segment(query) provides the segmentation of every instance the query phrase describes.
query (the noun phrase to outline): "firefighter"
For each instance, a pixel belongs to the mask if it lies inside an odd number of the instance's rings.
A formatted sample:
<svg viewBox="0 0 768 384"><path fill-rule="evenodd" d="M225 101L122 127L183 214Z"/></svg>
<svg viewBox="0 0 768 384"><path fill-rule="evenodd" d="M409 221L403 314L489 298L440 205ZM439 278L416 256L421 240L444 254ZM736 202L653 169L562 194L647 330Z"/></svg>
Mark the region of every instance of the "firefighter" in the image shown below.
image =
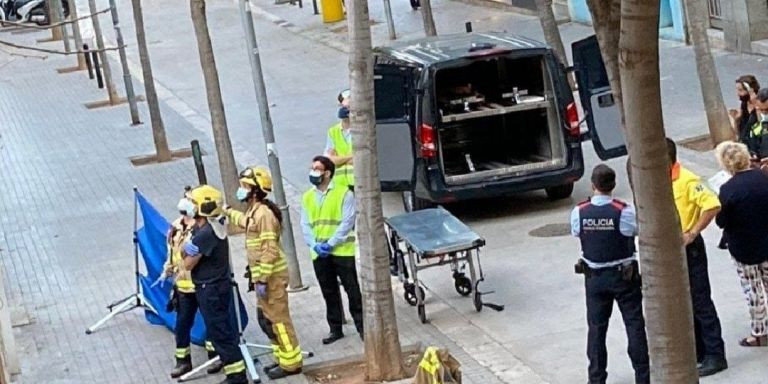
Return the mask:
<svg viewBox="0 0 768 384"><path fill-rule="evenodd" d="M326 142L325 155L333 161L336 167L336 171L333 181L336 186L343 187L347 187L354 191L353 150L350 121L349 116L350 112L349 107L350 90L344 90L337 97L339 104L337 115L339 122L329 128Z"/></svg>
<svg viewBox="0 0 768 384"><path fill-rule="evenodd" d="M229 248L222 213L223 200L221 191L207 185L201 185L191 190L183 206L188 215L195 218L190 239L183 244L184 269L191 271L191 277L196 289L196 297L207 329L208 335L220 357L229 384L239 384L248 382L245 371L246 367L239 348L238 331L230 317L230 307L234 304L233 285L229 261Z"/></svg>
<svg viewBox="0 0 768 384"><path fill-rule="evenodd" d="M168 311L177 311L175 332L176 348L175 354L176 364L171 373L171 378L177 378L192 370L190 340L190 334L198 308L198 304L195 292L195 287L191 279L190 272L183 267L182 246L188 240L195 222L194 217L189 216L185 210L186 204L186 198L182 198L177 205L181 215L172 223L167 237L168 249L168 258L164 266L164 278L173 278L174 285ZM217 357L212 342L205 340L205 347L208 353L208 360ZM223 367L220 361L208 368L207 373L212 374L218 373Z"/></svg>
<svg viewBox="0 0 768 384"><path fill-rule="evenodd" d="M259 325L270 340L276 363L265 367L265 372L272 380L301 372L303 363L301 349L290 316L287 291L288 281L287 264L280 242L282 215L278 207L266 197L272 188L272 179L269 171L261 167L247 167L240 174L240 186L237 191L237 199L248 204L245 213L225 206L227 215L232 223L245 229L245 244L248 264L246 276L249 280L249 286L257 292Z"/></svg>

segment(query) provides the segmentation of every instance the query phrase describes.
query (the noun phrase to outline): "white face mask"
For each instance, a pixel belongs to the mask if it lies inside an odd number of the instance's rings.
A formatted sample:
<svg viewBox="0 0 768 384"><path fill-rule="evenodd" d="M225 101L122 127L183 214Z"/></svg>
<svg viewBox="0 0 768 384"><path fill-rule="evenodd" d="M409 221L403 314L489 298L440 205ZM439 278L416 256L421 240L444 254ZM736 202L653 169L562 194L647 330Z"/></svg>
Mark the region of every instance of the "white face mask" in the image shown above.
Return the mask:
<svg viewBox="0 0 768 384"><path fill-rule="evenodd" d="M761 121L762 122L768 122L768 114L760 113Z"/></svg>
<svg viewBox="0 0 768 384"><path fill-rule="evenodd" d="M178 201L177 207L178 211L187 217L192 218L196 217L196 208L194 204L189 199L183 198Z"/></svg>

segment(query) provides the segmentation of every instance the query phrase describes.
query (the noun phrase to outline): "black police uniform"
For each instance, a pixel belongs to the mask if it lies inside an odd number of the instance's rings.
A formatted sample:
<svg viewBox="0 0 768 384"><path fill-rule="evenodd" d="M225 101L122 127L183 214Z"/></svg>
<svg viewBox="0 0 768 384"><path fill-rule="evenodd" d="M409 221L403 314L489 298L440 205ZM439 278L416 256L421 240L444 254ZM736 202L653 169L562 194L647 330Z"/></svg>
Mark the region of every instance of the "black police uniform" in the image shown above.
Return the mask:
<svg viewBox="0 0 768 384"><path fill-rule="evenodd" d="M645 384L650 382L648 350L642 306L641 284L636 260L616 266L591 269L581 260L576 269L585 274L585 284L588 326L588 340L587 353L589 360L589 384L605 384L607 376L607 360L606 337L614 300L618 303L628 335L628 353L635 371L635 381L639 384ZM620 223L621 213L627 204L614 199L610 204L595 206L589 201L579 204L579 233L584 259L597 264L608 263L632 257L635 251L634 238L625 236L620 232Z"/></svg>
<svg viewBox="0 0 768 384"><path fill-rule="evenodd" d="M224 367L224 371L227 376L227 382L231 384L248 383L245 371L245 364L239 348L237 327L230 315L230 309L234 302L232 286L230 279L229 254L228 240L217 237L210 224L207 223L201 227L196 227L192 233L192 243L198 247L201 258L191 273L196 289L198 304L206 326L208 338L212 341L214 348L219 354Z"/></svg>

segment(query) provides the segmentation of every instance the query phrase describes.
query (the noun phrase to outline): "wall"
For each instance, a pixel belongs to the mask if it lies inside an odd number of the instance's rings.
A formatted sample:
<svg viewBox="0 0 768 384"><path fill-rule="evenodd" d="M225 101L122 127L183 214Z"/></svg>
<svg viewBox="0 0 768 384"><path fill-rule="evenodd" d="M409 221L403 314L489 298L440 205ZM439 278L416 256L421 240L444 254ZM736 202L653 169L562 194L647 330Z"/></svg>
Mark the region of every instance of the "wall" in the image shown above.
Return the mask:
<svg viewBox="0 0 768 384"><path fill-rule="evenodd" d="M660 37L665 39L683 41L685 40L684 14L682 0L660 0ZM572 21L591 24L591 17L585 0L568 0L568 6Z"/></svg>

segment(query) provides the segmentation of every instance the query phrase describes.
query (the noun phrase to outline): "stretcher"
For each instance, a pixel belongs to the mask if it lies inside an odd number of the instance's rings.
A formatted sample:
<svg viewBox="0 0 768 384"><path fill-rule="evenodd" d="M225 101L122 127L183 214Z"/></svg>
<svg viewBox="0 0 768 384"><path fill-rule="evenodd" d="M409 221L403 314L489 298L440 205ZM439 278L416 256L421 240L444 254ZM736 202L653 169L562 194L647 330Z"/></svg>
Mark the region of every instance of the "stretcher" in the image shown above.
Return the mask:
<svg viewBox="0 0 768 384"><path fill-rule="evenodd" d="M480 248L485 245L485 240L445 209L438 207L398 215L386 219L385 224L390 254L390 263L392 270L403 284L405 300L411 305L416 307L421 323L427 323L424 300L425 296L424 285L418 278L418 272L425 269L450 264L456 292L465 297L472 295L475 310L480 312L485 305L496 310L503 310L503 306L482 302L482 296L494 292L482 292L477 288L484 279L480 258ZM405 255L407 255L408 265L405 265ZM469 277L463 272L468 269Z"/></svg>

